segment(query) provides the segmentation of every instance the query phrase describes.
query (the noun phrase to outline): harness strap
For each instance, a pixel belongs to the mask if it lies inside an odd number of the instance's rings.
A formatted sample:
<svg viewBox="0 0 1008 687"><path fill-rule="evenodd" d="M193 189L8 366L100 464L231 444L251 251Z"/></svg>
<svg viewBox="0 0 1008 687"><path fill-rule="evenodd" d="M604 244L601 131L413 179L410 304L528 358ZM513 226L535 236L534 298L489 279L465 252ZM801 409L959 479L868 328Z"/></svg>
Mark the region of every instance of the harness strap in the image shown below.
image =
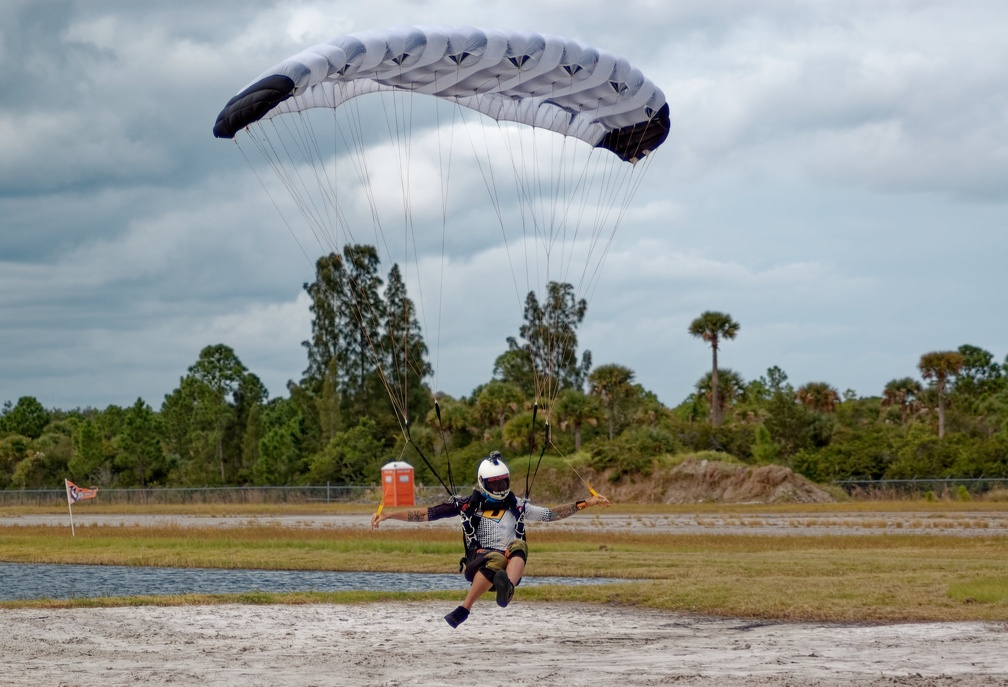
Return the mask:
<svg viewBox="0 0 1008 687"><path fill-rule="evenodd" d="M468 501L460 507L460 516L462 523L464 545L467 556L472 549L482 548L478 539L476 521L478 517L478 513L482 511L489 500L478 490L474 489L473 494ZM518 505L517 498L510 492L501 505L512 513L516 520L516 536L525 542L524 508Z"/></svg>

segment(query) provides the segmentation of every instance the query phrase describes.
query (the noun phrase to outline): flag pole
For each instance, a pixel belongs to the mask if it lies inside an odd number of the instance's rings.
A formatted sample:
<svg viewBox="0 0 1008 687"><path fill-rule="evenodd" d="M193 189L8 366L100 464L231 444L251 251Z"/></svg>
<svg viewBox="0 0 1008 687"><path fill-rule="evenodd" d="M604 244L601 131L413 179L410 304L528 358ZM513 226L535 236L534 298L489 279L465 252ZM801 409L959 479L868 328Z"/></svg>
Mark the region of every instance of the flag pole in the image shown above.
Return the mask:
<svg viewBox="0 0 1008 687"><path fill-rule="evenodd" d="M65 485L67 496L67 500L70 519L71 529L72 535L75 539L75 532L73 520L72 509L72 502L70 492L70 488L69 481L65 479Z"/></svg>

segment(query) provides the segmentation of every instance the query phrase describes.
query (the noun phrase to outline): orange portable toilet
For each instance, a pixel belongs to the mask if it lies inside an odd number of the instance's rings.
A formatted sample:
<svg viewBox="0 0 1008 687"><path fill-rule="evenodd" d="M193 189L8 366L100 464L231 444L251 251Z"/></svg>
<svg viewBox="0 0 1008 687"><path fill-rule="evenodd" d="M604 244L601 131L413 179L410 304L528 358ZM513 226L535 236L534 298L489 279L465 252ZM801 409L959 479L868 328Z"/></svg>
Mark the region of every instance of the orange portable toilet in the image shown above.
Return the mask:
<svg viewBox="0 0 1008 687"><path fill-rule="evenodd" d="M404 461L394 461L383 466L381 470L383 486L382 499L385 506L405 506L414 505L414 468Z"/></svg>

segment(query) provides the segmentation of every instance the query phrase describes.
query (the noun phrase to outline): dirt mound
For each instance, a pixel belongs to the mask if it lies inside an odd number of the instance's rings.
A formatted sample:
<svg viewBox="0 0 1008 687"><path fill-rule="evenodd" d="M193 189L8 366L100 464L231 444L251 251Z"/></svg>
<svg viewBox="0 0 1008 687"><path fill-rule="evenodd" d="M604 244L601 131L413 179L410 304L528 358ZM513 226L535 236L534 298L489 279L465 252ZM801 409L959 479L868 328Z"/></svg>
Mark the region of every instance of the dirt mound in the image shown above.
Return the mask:
<svg viewBox="0 0 1008 687"><path fill-rule="evenodd" d="M670 469L655 471L648 479L625 479L609 484L606 479L598 479L598 483L605 486L599 490L620 502L655 503L818 503L835 501L828 493L806 478L783 466L771 465L757 467L710 460L688 460Z"/></svg>
<svg viewBox="0 0 1008 687"><path fill-rule="evenodd" d="M673 481L667 496L678 498L678 502L703 500L723 502L807 503L829 502L834 500L829 494L806 478L783 466L773 465L755 467L705 460L684 462L671 471Z"/></svg>
<svg viewBox="0 0 1008 687"><path fill-rule="evenodd" d="M777 465L751 466L740 463L698 457L687 459L673 466L656 465L649 473L645 472L617 474L616 469L600 470L579 466L576 472L568 468L548 468L539 473L535 481L534 502L561 503L585 498L585 486L582 478L617 503L820 503L836 501L831 495L813 482L785 467ZM522 495L526 478L521 474L513 474L512 483Z"/></svg>

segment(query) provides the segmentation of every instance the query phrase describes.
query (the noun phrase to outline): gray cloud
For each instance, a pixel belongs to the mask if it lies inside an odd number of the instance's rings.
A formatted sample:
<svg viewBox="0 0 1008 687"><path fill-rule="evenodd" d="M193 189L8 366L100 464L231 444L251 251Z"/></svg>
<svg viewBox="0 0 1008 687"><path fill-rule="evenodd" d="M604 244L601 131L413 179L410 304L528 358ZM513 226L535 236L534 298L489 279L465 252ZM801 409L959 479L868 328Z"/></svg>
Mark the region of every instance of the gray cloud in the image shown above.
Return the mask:
<svg viewBox="0 0 1008 687"><path fill-rule="evenodd" d="M605 2L539 2L534 13L513 5L395 2L357 7L327 3L70 1L13 0L0 6L0 401L33 394L49 406L127 404L142 396L156 408L206 344L227 343L275 395L302 372L310 319L301 289L323 247L305 232L284 196L269 199L237 145L212 139L211 125L224 102L255 75L285 56L337 33L397 23L462 23L531 28L580 38L632 58L667 92L673 111L673 134L656 157L611 249L592 299L581 340L598 362L622 362L667 403L678 403L709 366L708 352L685 332L690 320L705 309L727 310L744 325L738 339L725 347L723 362L750 379L779 364L798 383L816 379L874 394L892 377L913 374L921 352L968 343L986 347L1000 359L1008 352L1008 325L990 316L990 298L1005 290L1005 190L1008 186L1008 106L1003 33L1008 11L1000 2L785 2L624 3L618 22ZM456 179L443 263L438 229L421 249L421 271L441 284L424 284L425 319L440 388L460 396L489 377L494 358L520 325L523 282L513 276L494 225L471 199L487 193L479 178ZM440 203L418 179L413 208L417 222L438 222ZM432 143L418 135L417 154L430 156ZM505 226L518 222L506 206Z"/></svg>

